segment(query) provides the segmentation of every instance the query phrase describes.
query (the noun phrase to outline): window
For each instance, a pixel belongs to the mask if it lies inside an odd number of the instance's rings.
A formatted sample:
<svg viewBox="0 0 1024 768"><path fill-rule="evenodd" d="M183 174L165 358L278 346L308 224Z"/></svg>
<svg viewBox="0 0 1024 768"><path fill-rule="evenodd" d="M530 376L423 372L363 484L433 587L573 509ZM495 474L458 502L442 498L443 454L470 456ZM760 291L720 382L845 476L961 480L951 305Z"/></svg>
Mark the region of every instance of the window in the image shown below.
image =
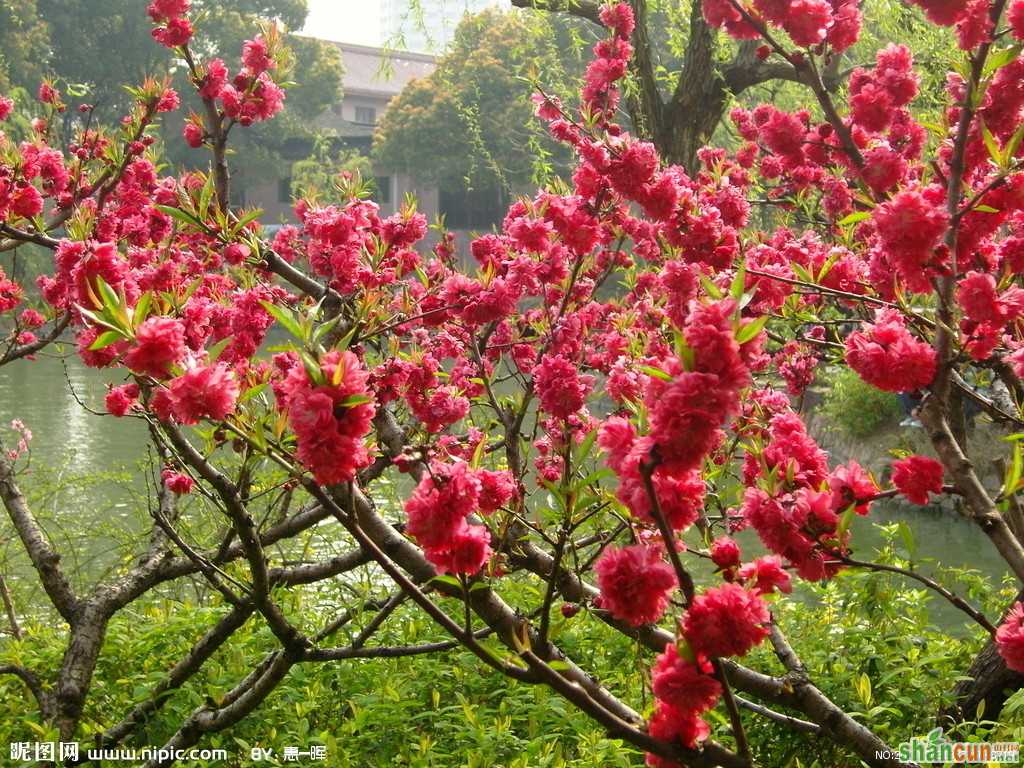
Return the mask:
<svg viewBox="0 0 1024 768"><path fill-rule="evenodd" d="M378 176L374 178L375 188L374 198L377 203L383 205L390 204L392 199L391 180L391 176Z"/></svg>
<svg viewBox="0 0 1024 768"><path fill-rule="evenodd" d="M291 177L286 177L279 180L278 185L278 203L291 203L291 184L292 180Z"/></svg>
<svg viewBox="0 0 1024 768"><path fill-rule="evenodd" d="M371 107L361 107L357 106L355 109L354 123L362 125L374 125L376 122L376 115L375 108Z"/></svg>

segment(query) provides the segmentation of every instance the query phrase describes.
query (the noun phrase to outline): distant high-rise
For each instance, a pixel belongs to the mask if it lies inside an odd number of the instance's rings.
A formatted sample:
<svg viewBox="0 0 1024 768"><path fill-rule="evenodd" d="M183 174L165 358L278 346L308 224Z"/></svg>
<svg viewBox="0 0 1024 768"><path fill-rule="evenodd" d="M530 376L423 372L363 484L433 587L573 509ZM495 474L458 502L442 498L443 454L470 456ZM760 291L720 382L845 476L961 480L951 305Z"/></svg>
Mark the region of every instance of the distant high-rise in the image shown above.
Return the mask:
<svg viewBox="0 0 1024 768"><path fill-rule="evenodd" d="M404 50L437 53L441 52L451 39L458 24L464 14L477 12L492 7L507 7L509 0L382 0L382 39L385 45Z"/></svg>

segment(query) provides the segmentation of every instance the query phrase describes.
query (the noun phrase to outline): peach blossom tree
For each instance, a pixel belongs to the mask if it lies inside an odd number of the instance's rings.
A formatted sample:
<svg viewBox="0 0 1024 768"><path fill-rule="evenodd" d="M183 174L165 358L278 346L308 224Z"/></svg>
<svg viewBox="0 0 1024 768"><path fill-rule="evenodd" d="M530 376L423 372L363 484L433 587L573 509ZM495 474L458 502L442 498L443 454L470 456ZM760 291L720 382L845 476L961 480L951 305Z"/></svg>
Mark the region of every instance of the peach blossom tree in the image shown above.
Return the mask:
<svg viewBox="0 0 1024 768"><path fill-rule="evenodd" d="M572 178L511 205L499 231L472 239L466 260L446 232L427 247L427 220L410 204L384 218L356 175L339 179L340 205L295 200L295 222L266 237L256 211L231 206L229 137L278 113L286 97L281 38L271 26L245 43L239 62L208 60L190 46L189 0L153 0L153 36L187 67L204 109L186 119L185 140L210 158L209 171L164 175L154 137L161 114L180 108L178 93L152 79L133 89L134 107L114 129L82 124L62 149L53 129L63 104L57 87L43 82L30 138L0 137L0 250L33 243L51 254L33 307L23 286L0 274L1 364L25 365L60 338L72 337L83 364L112 370L123 380L105 394L108 417L144 420L162 467L149 548L127 569L87 590L74 587L20 487L27 439L0 454L0 496L50 602L69 629L59 669L2 668L20 678L64 739L80 736L82 712L110 617L160 585L202 579L223 601L224 617L203 632L147 699L86 737L103 746L123 743L246 622L264 623L279 644L221 699L196 708L164 746L182 750L252 714L294 666L467 649L485 668L522 684L546 686L659 766L749 766L774 762L751 748L743 723L755 716L838 745L868 765L902 765L891 746L816 684L772 615L798 582L824 582L847 568L888 569L926 586L964 612L1009 670L1024 671L1024 605L992 617L921 573L856 559L851 522L897 493L914 505L953 495L1018 580L1024 580L1017 497L1024 481L1020 434L1010 435L1001 486L986 484L962 435L966 401L1017 433L1022 426L1024 221L1024 0L919 0L930 21L954 28L958 49L942 124L922 124L911 111L919 82L908 48L893 43L851 74L842 101L824 87L821 73L857 39L862 18L855 0L703 0L704 19L800 75L815 106L792 114L768 105L731 112L737 147L702 149L693 172L662 162L654 145L633 137L616 122L622 80L633 52L634 7L620 0L596 11L604 29L575 106L538 92L537 115L576 158ZM933 455L898 459L885 486L854 461L837 465L816 443L794 403L824 364L847 366L878 390L916 394ZM403 646L371 643L392 608L385 604L356 643L332 645L332 630L292 616L284 607L286 591L374 567L448 637L442 642ZM553 613L570 618L581 609L650 650L652 705L640 713L555 644ZM348 552L295 565L280 552L317 525L350 545ZM224 532L212 547L191 542L180 527L181 500L191 495ZM269 478L260 493L294 500L278 520L256 519L253 475ZM770 646L786 671L759 670L744 657L762 643ZM514 602L503 586L511 578L530 579L543 598ZM744 528L755 532L764 554L745 554L731 535ZM752 200L772 208L773 229L753 226ZM730 725L712 734L706 714L717 707ZM406 489L397 509L387 507L385 487Z"/></svg>

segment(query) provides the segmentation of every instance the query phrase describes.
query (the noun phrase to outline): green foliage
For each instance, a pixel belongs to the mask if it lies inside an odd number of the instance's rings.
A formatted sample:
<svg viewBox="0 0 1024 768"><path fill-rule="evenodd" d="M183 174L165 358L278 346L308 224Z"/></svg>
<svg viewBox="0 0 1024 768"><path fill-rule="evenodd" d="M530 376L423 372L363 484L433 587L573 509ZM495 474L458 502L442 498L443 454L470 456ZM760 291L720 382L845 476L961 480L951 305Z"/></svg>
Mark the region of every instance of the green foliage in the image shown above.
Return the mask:
<svg viewBox="0 0 1024 768"><path fill-rule="evenodd" d="M21 87L34 92L44 74L48 53L48 32L46 23L39 17L36 0L0 0L0 94L7 95L13 87Z"/></svg>
<svg viewBox="0 0 1024 768"><path fill-rule="evenodd" d="M333 150L330 138L318 137L308 158L296 162L292 165L291 178L291 188L293 197L313 197L322 203L341 202L338 186L339 177L345 173L365 179L372 179L372 164L369 158L352 149Z"/></svg>
<svg viewBox="0 0 1024 768"><path fill-rule="evenodd" d="M602 733L599 727L546 687L517 684L487 670L468 652L454 651L426 656L304 664L295 668L255 713L231 729L207 738L201 746L227 749L230 760L204 764L204 768L246 765L251 746L272 747L279 756L286 745L326 744L329 765L350 768L400 765L445 768L457 766L527 768L641 767L643 755ZM895 575L850 570L824 585L802 585L800 595L774 602L773 612L820 689L892 744L929 731L936 712L982 643L981 632L933 624L935 598ZM82 741L142 700L203 631L225 613L222 606L148 597L113 620L97 669L83 723ZM651 705L645 675L652 655L584 611L567 621L555 610L551 637L623 700L645 714ZM263 623L251 619L184 688L174 692L133 743L140 746L161 744L193 709L222 696L277 644ZM852 767L861 763L827 740L813 741L817 763L807 759L809 737L746 711L743 716L753 749L766 765ZM335 583L289 596L284 605L292 620L309 627L381 590L371 579L364 583ZM27 693L14 677L0 677L0 741L49 739ZM27 638L5 645L0 658L41 671L58 667L65 638L52 622L27 622ZM429 620L410 607L395 613L370 644L406 644L432 641L441 637ZM936 576L995 616L1012 592L993 589L974 572L942 572ZM1024 701L1012 699L1000 723L969 723L960 730L965 738L1015 734L1024 724ZM906 544L889 525L878 560L906 566ZM782 669L766 643L744 661L749 665L781 676ZM542 600L536 586L509 578L502 591L517 592L516 598ZM363 612L332 639L340 646L356 635L373 614ZM715 738L730 743L724 714L710 713Z"/></svg>
<svg viewBox="0 0 1024 768"><path fill-rule="evenodd" d="M296 666L257 712L232 729L205 739L202 746L227 749L230 760L203 763L203 768L247 765L251 746L272 747L280 758L284 746L327 745L328 765L349 768L373 766L506 766L510 768L583 768L596 765L625 768L642 765L642 755L612 738L547 687L519 685L483 669L474 655L457 652L410 658L361 660ZM143 700L204 629L218 620L226 609L165 600L131 608L112 622L92 684L80 741L111 724L111 718ZM250 620L183 689L175 691L136 739L137 746L161 744L193 709L220 697L250 671L252 663L277 647L275 639L258 620ZM30 697L14 677L0 677L0 740L48 740L56 737L41 724ZM50 622L29 623L25 640L7 644L0 657L39 670L58 668L65 638ZM439 638L431 624L414 610L398 612L375 642L416 643ZM567 645L591 657L614 684L625 679L618 667L634 654L627 639L608 633L609 647L579 649L579 638L567 638ZM325 604L305 606L298 600L289 607L294 619L324 618ZM368 613L335 636L339 645L355 635L373 614ZM181 766L199 767L185 760Z"/></svg>
<svg viewBox="0 0 1024 768"><path fill-rule="evenodd" d="M532 118L534 82L559 93L568 89L569 73L575 67L573 54L561 48L542 14L485 12L464 18L447 53L439 59L437 69L428 77L411 83L397 96L383 117L374 142L374 158L385 168L412 173L416 177L449 186L463 184L479 189L512 191L546 174L567 159L564 149L558 148L545 135L542 125Z"/></svg>
<svg viewBox="0 0 1024 768"><path fill-rule="evenodd" d="M863 382L854 371L844 368L830 377L825 386L823 411L833 426L848 436L860 438L870 436L883 426L899 419L904 414L899 400L895 395L877 389Z"/></svg>
<svg viewBox="0 0 1024 768"><path fill-rule="evenodd" d="M75 105L84 102L96 105L95 120L109 124L119 118L129 99L123 85L138 85L145 78L173 71L173 85L182 98L182 110L168 117L162 127L168 158L179 164L207 163L207 156L188 149L181 138L181 123L191 110L202 113L202 108L183 66L174 66L172 52L154 43L150 35L152 24L138 0L38 0L38 20L49 33L49 71L62 82L84 85L80 96L68 98L67 120L76 119ZM300 81L289 85L284 110L273 120L232 135L232 151L247 158L244 168L233 167L236 177L245 182L264 179L271 171L288 172L283 157L289 154L289 144L297 138L312 139L309 122L338 100L342 68L338 47L323 41L286 34L285 41L294 56L293 71L301 73ZM230 3L195 0L196 34L190 44L201 60L221 56L233 72L237 70L243 40L254 35L261 22L272 21L291 31L302 29L307 13L306 0L234 0ZM18 50L6 46L0 9L0 46L5 51ZM96 55L96 51L117 51L117 56ZM39 78L26 86L34 93Z"/></svg>

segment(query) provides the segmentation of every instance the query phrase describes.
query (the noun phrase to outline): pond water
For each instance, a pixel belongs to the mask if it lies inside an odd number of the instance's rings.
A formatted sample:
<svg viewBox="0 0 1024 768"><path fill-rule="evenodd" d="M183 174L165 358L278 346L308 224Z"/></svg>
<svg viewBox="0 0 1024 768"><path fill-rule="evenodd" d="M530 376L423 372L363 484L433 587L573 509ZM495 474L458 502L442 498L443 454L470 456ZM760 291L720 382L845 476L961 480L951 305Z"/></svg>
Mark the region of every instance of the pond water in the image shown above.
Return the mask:
<svg viewBox="0 0 1024 768"><path fill-rule="evenodd" d="M41 356L33 361L22 361L0 368L0 435L9 448L14 435L8 428L12 419L21 419L32 432L30 468L18 479L48 531L61 544L78 543L76 547L61 546L62 551L87 551L75 565L82 578L93 578L117 563L114 554L147 529L147 467L151 465L145 424L136 419L119 419L91 414L86 407L102 411L105 384L119 382L115 372L88 369L73 357ZM919 558L936 560L947 566L975 568L998 583L1008 571L988 540L974 525L946 510L876 503L869 518L856 518L854 525L855 556L869 560L882 538L874 523L907 522L914 531ZM0 565L8 564L12 579L26 589L36 589L15 537L5 538L10 526L0 526ZM951 607L934 602L936 620L958 622L961 616ZM742 541L749 556L754 537L745 534ZM82 537L89 539L83 548Z"/></svg>

